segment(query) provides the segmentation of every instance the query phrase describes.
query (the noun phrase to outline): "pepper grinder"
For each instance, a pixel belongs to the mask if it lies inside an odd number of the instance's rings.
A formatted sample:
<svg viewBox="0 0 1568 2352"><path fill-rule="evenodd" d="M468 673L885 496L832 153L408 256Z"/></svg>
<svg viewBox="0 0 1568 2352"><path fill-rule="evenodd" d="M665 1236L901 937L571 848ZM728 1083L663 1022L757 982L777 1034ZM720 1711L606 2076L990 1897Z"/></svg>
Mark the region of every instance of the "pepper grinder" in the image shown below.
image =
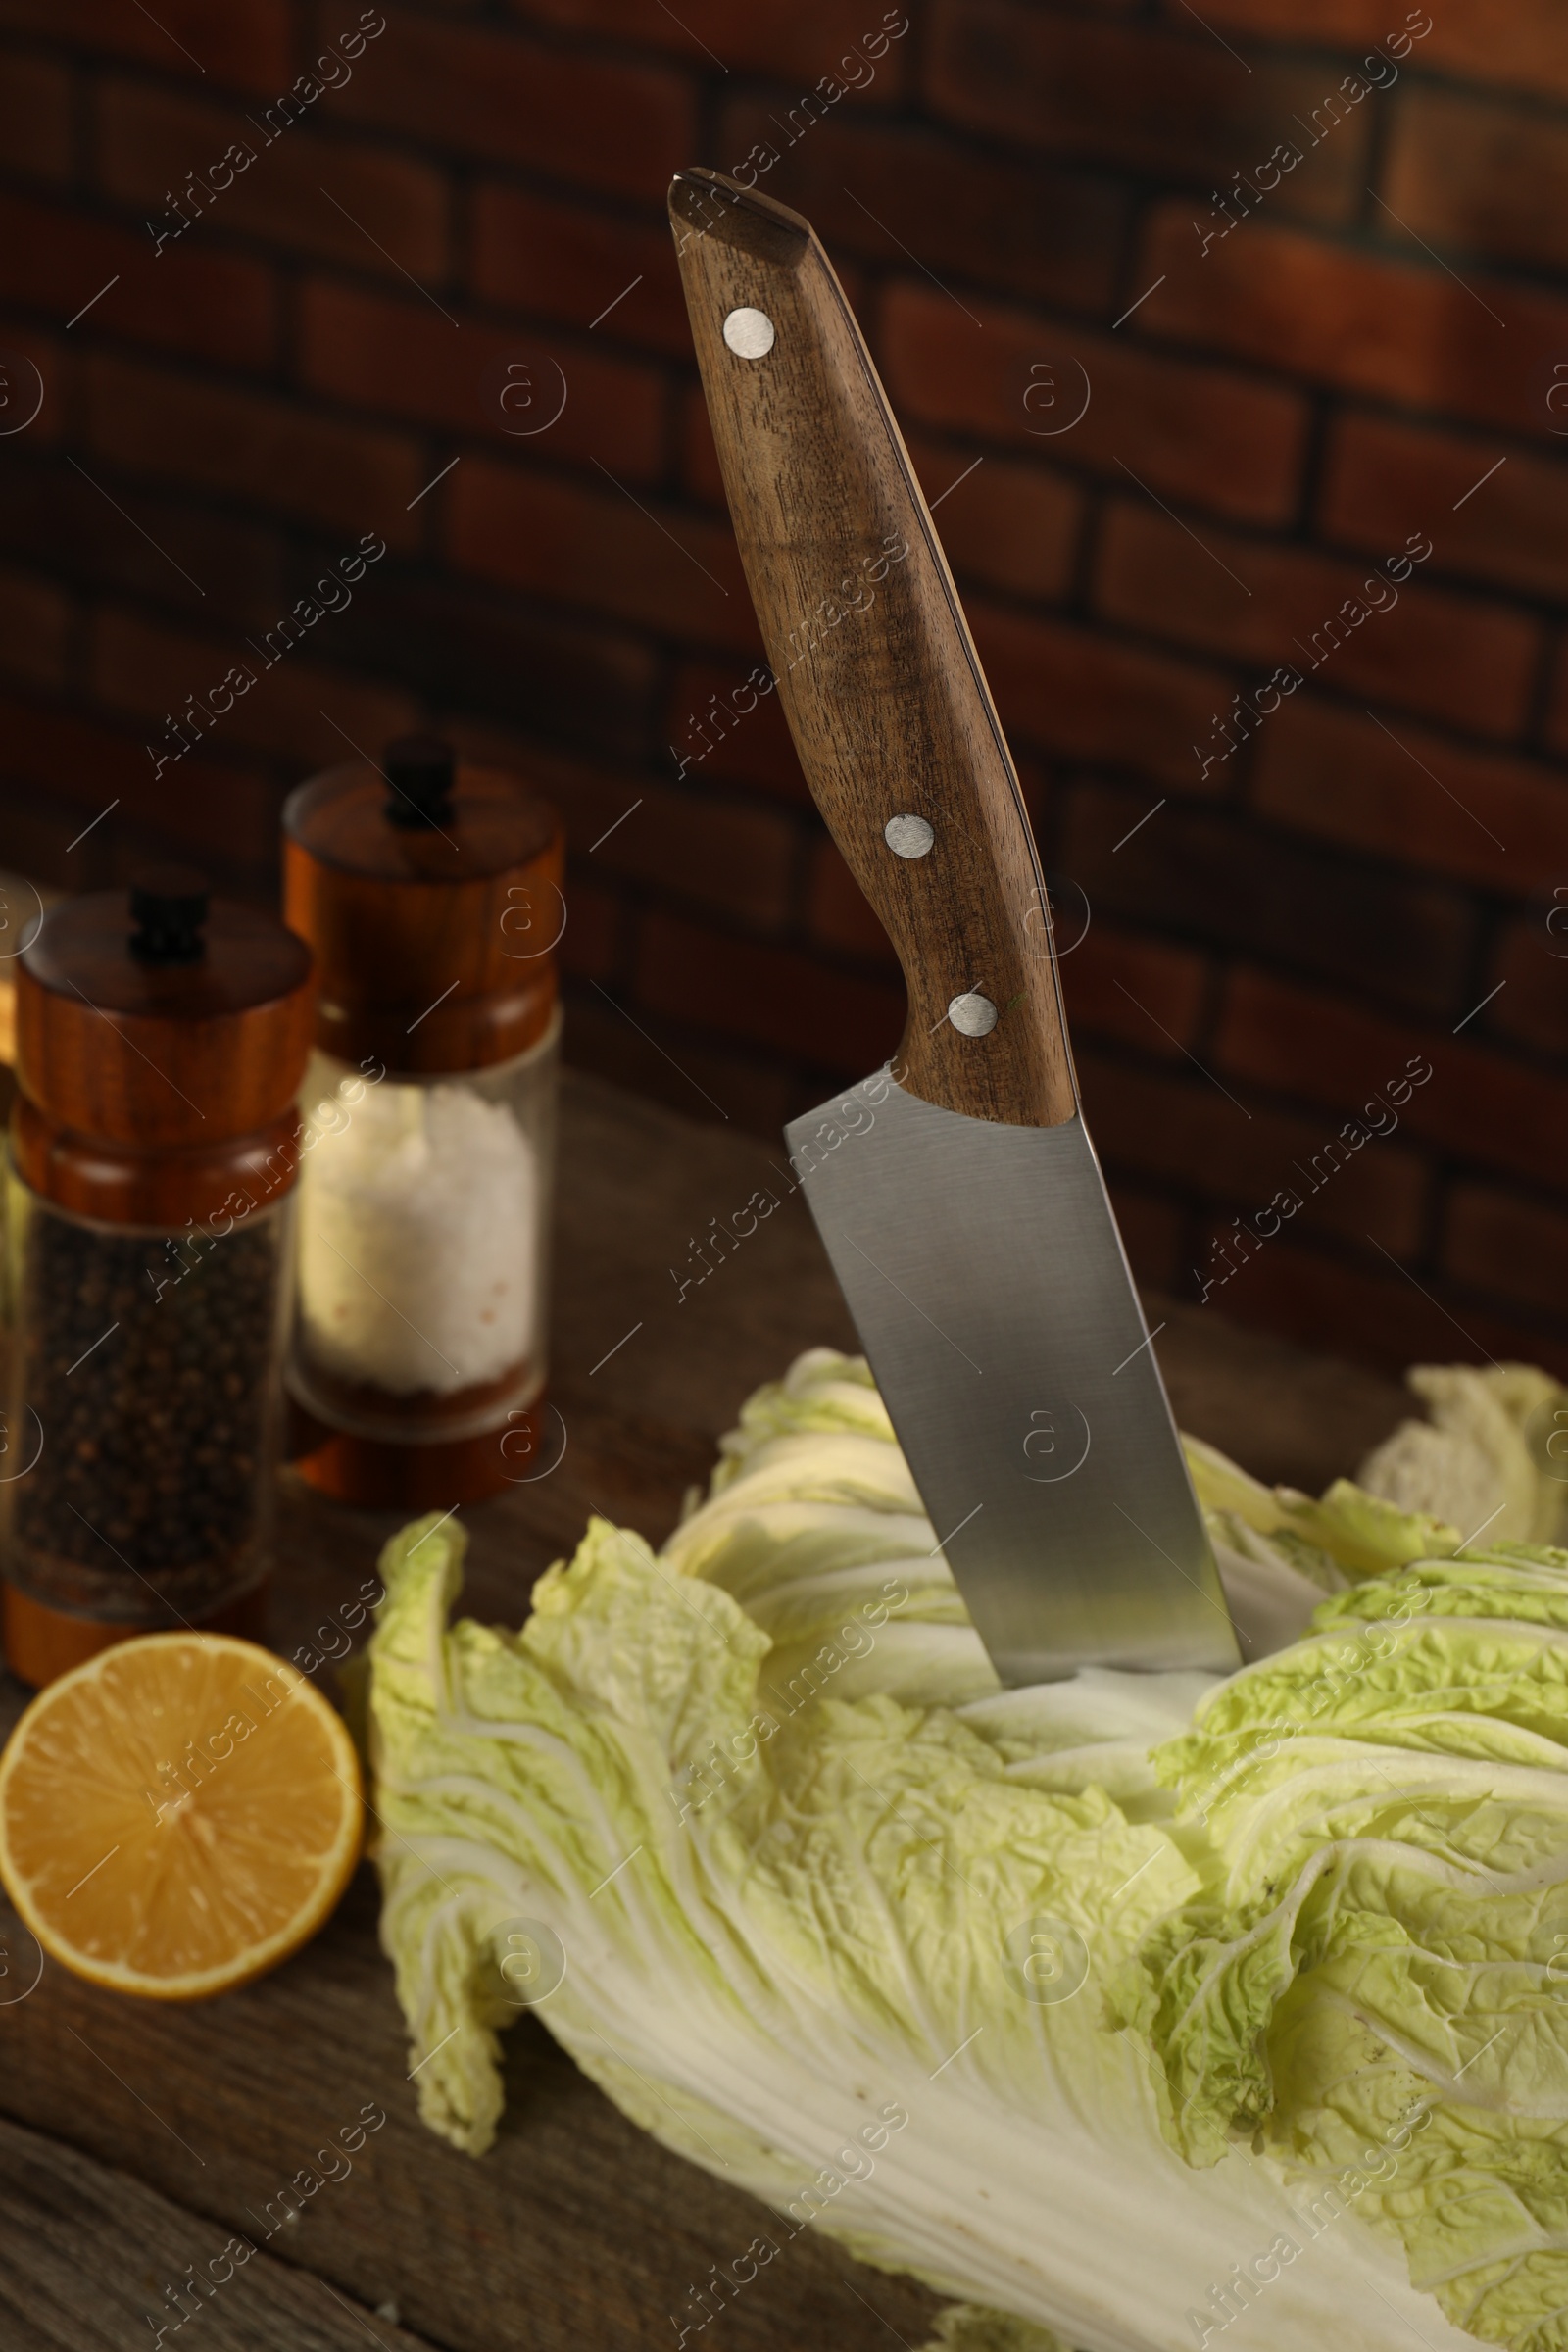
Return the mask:
<svg viewBox="0 0 1568 2352"><path fill-rule="evenodd" d="M264 1621L279 1364L287 1299L287 1250L299 1130L296 1097L313 1037L313 986L310 951L271 915L209 896L201 878L179 868L153 871L131 889L80 897L53 907L17 964L17 1082L6 1182L11 1355L0 1459L3 1629L7 1663L37 1686L122 1639L179 1624L259 1635Z"/></svg>
<svg viewBox="0 0 1568 2352"><path fill-rule="evenodd" d="M560 1016L553 950L564 925L561 822L551 803L506 771L457 762L450 745L416 735L391 744L379 768L368 761L340 765L300 786L284 807L285 917L315 948L321 978L316 1048L306 1085L297 1291L286 1381L297 1407L296 1467L316 1487L344 1500L416 1508L456 1506L538 1473Z"/></svg>

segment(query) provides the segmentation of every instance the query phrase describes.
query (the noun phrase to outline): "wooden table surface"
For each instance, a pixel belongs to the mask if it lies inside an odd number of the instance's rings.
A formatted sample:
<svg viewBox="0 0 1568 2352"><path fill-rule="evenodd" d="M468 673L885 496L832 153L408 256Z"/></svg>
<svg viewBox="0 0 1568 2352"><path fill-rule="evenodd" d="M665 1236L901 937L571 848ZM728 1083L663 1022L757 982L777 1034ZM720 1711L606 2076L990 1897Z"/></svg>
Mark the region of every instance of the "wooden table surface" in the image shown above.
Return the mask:
<svg viewBox="0 0 1568 2352"><path fill-rule="evenodd" d="M508 2034L508 2111L496 2148L475 2163L417 2124L403 2027L376 1936L376 1886L367 1866L323 1934L262 1984L193 2009L138 2003L82 1984L50 1964L0 1903L0 2342L8 2352L120 2352L185 2334L167 2292L240 2231L257 2243L281 2187L366 2111L386 2116L351 2162L187 2323L186 2343L218 2352L440 2346L470 2352L619 2352L674 2346L688 2287L767 2225L749 2197L663 2151L621 2117L528 2017ZM576 1075L564 1087L551 1396L566 1423L566 1451L552 1475L470 1511L468 1610L515 1623L536 1574L573 1545L592 1507L662 1541L746 1394L813 1343L854 1347L853 1331L798 1195L681 1303L669 1268L688 1270L688 1238L741 1207L757 1185L782 1190L782 1151L678 1115ZM1157 1300L1158 1349L1180 1421L1262 1474L1317 1489L1401 1417L1401 1394L1384 1379L1236 1331L1208 1310ZM924 2342L936 2299L910 2282L866 2270L808 2233L712 2326L714 2352L872 2352ZM360 1584L400 1517L326 1505L284 1477L271 1640L287 1655ZM6 1681L2 1731L25 1696Z"/></svg>

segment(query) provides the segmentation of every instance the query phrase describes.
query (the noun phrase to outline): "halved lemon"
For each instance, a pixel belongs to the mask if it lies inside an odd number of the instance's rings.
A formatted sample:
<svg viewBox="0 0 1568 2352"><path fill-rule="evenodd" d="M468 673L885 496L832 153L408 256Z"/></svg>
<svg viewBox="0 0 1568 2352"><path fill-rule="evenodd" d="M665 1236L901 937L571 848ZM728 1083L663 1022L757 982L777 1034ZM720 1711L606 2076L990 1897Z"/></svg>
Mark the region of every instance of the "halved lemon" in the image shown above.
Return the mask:
<svg viewBox="0 0 1568 2352"><path fill-rule="evenodd" d="M360 1852L363 1819L361 1775L354 1744L331 1705L298 1670L253 1643L218 1634L174 1633L140 1637L109 1648L44 1689L22 1715L0 1760L0 1875L17 1909L46 1952L74 1973L106 1987L164 2000L196 2000L246 1984L279 1963L320 1928L341 1895Z"/></svg>

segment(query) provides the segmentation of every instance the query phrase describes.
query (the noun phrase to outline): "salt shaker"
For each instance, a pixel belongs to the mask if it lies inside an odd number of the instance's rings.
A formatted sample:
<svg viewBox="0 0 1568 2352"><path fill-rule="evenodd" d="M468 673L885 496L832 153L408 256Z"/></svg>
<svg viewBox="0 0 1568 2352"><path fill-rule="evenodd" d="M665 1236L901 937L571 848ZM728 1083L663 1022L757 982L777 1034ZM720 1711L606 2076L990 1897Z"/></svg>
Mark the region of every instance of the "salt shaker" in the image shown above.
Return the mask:
<svg viewBox="0 0 1568 2352"><path fill-rule="evenodd" d="M297 1293L286 1383L304 1417L298 1466L308 1481L342 1499L415 1507L453 1507L535 1473L546 1359L546 1293L560 1017L553 949L564 925L561 825L552 804L505 771L463 763L441 740L414 735L389 746L380 765L348 762L300 786L285 807L285 917L316 950L321 977L317 1045L305 1091Z"/></svg>
<svg viewBox="0 0 1568 2352"><path fill-rule="evenodd" d="M209 896L199 876L164 868L132 888L68 900L52 909L17 965L17 1082L6 1181L10 1359L0 1465L0 1597L7 1663L37 1686L120 1639L183 1624L258 1635L262 1629L299 1117L295 1102L314 1032L310 951L270 914Z"/></svg>

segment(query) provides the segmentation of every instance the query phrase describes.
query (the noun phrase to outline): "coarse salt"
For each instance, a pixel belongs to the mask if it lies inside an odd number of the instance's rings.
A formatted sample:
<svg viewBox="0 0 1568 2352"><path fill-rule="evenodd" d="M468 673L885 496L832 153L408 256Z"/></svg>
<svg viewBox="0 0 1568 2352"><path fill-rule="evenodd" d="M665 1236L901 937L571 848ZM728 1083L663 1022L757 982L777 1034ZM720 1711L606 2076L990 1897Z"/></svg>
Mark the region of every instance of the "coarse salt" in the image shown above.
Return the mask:
<svg viewBox="0 0 1568 2352"><path fill-rule="evenodd" d="M408 1085L387 1081L350 1104L339 1096L318 1102L308 1120L300 1203L300 1298L308 1352L328 1374L399 1395L453 1392L496 1380L530 1354L535 1340L537 1166L534 1151L508 1108L457 1084Z"/></svg>

